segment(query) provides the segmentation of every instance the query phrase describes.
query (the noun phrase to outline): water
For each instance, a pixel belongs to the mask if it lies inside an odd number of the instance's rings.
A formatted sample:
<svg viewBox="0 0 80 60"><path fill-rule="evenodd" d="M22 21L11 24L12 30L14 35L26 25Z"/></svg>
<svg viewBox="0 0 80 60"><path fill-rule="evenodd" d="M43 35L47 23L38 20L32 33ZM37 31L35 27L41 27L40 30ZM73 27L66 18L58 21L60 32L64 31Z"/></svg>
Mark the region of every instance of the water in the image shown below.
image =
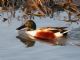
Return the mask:
<svg viewBox="0 0 80 60"><path fill-rule="evenodd" d="M74 24L73 24L67 29L69 29L73 30L69 32L69 34L70 38L68 39L70 43L70 44L65 45L67 46L51 46L47 44L38 42L37 41L34 47L26 48L24 44L21 42L19 41L21 40L16 39L17 31L16 33L16 28L22 24L20 21L16 21L16 19L13 20L15 21L12 21L9 25L8 22L3 23L3 22L0 21L0 60L79 60L80 58L80 47L78 46L74 46L78 43L79 46L80 40L80 27L79 27L80 25ZM64 23L64 25L62 22L54 20L53 19L49 20L49 18L42 18L41 20L38 18L37 18L34 20L37 24L37 29L38 27L49 26L65 26L68 24ZM75 45L71 45L71 44L75 44ZM55 21L57 23L54 23ZM58 23L60 22L60 24Z"/></svg>

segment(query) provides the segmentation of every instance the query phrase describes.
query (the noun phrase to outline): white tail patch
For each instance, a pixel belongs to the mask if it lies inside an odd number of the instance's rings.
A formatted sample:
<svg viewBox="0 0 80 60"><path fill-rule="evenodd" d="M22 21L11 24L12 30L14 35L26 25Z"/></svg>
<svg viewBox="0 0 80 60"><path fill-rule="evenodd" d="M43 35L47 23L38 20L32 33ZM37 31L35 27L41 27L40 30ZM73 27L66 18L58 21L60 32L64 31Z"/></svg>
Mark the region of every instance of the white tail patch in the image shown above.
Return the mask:
<svg viewBox="0 0 80 60"><path fill-rule="evenodd" d="M58 38L63 36L63 34L59 32L53 34Z"/></svg>

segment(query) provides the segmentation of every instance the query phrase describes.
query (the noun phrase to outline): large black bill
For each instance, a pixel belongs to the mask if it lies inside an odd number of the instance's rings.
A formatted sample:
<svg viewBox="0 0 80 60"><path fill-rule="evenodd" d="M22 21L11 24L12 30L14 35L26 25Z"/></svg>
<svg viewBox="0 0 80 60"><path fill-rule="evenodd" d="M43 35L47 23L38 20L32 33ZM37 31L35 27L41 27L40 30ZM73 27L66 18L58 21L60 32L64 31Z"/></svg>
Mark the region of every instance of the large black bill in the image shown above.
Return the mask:
<svg viewBox="0 0 80 60"><path fill-rule="evenodd" d="M21 26L16 29L16 30L20 30L26 27L25 25L21 25Z"/></svg>

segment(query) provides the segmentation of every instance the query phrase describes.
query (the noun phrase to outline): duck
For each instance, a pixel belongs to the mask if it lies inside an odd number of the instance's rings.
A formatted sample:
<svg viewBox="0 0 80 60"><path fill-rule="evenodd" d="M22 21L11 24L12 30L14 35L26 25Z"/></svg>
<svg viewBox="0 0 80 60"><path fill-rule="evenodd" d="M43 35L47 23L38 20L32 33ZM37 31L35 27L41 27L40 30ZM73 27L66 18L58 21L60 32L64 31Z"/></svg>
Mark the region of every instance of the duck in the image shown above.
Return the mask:
<svg viewBox="0 0 80 60"><path fill-rule="evenodd" d="M65 36L67 36L68 31L65 29L58 29L60 28L56 29L55 27L43 27L45 28L41 27L43 28L38 28L34 30L29 30L31 31L27 30L29 28L25 28L23 29L18 31L18 35L17 38L21 40L27 47L31 47L35 45L36 41L42 42L52 45L52 46L57 45L64 45L64 43L60 42L60 40L58 39L65 38Z"/></svg>

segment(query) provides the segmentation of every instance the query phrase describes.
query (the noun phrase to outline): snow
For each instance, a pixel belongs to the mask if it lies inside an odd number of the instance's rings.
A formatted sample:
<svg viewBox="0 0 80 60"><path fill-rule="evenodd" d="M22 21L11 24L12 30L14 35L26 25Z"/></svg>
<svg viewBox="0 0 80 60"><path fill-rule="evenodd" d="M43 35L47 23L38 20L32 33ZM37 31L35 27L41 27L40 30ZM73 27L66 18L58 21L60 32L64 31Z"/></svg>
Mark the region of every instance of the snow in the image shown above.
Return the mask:
<svg viewBox="0 0 80 60"><path fill-rule="evenodd" d="M17 35L16 28L21 25L21 22L19 21L17 21L14 19L11 24L8 24L8 22L3 23L0 19L0 60L79 60L80 58L80 47L76 46L69 45L63 46L51 46L47 44L38 42L37 41L34 47L27 48L21 41L16 38ZM45 23L45 18L40 18L43 20L41 20L38 18L37 17L34 21L37 23L37 27L46 26L52 26L56 25L61 26L67 25L62 23L62 22L59 24L60 21L54 21L56 22L55 25L52 18L50 22L49 18L46 18L46 22ZM74 24L69 27L74 28L76 28L80 26L80 25ZM77 36L73 34L71 36L73 39L75 39L73 38ZM78 31L74 31L77 32L80 36L80 30ZM79 41L80 40L80 38L78 37L79 40L74 40L75 41ZM70 40L72 41L73 41L73 40Z"/></svg>

